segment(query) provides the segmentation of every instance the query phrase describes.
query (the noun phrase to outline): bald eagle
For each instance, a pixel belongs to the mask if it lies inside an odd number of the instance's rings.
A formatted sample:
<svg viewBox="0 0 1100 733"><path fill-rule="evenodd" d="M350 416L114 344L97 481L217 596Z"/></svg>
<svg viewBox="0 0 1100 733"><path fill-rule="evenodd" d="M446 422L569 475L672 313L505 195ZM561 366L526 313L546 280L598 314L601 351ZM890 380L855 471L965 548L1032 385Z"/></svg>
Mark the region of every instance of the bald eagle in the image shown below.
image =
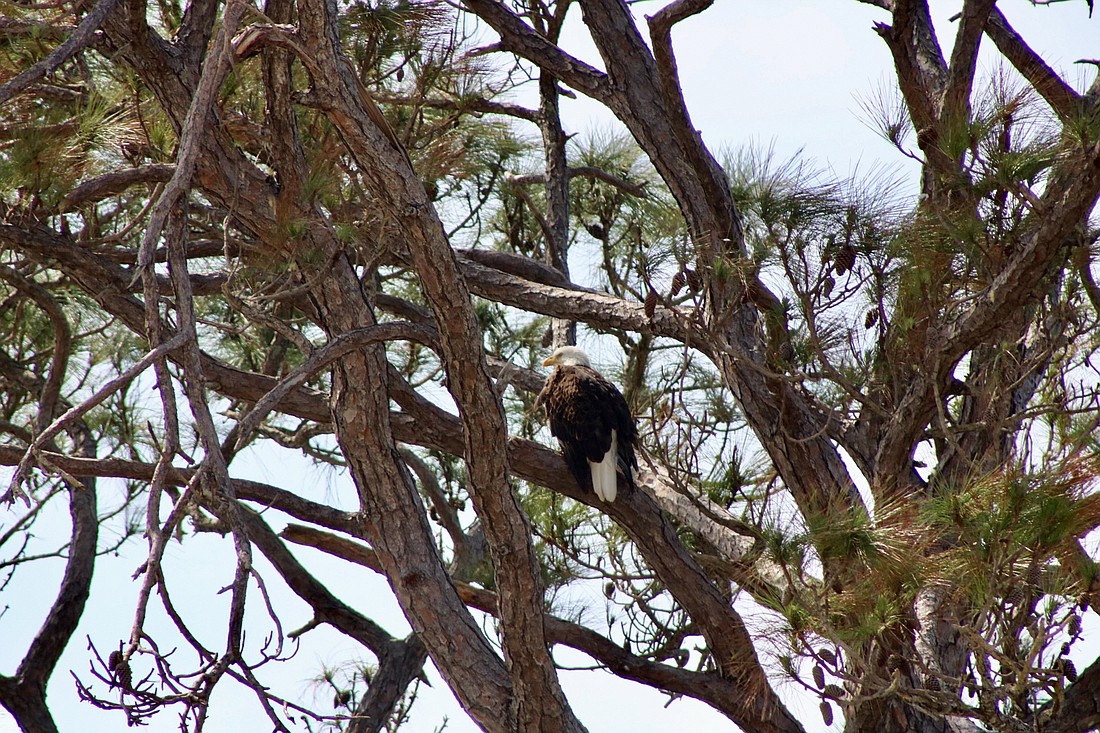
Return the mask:
<svg viewBox="0 0 1100 733"><path fill-rule="evenodd" d="M622 471L628 487L634 488L633 469L637 467L634 449L637 431L627 403L618 389L591 366L586 353L575 345L558 348L542 364L556 367L536 399L535 409L541 404L545 406L552 435L558 439L567 463L582 490L593 490L602 501L613 502L617 493L617 468Z"/></svg>

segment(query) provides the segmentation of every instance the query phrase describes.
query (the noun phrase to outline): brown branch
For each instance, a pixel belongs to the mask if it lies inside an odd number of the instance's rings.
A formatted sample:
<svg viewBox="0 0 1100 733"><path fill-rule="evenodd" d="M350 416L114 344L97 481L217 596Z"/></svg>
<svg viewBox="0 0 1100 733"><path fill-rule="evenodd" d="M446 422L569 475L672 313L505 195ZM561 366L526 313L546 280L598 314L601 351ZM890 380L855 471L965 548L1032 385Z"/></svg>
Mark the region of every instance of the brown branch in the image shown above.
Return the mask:
<svg viewBox="0 0 1100 733"><path fill-rule="evenodd" d="M456 98L417 96L397 94L380 89L374 89L371 93L374 98L380 102L401 105L414 105L463 113L492 114L522 119L537 124L540 116L537 111L514 104L498 102L480 97L464 97Z"/></svg>
<svg viewBox="0 0 1100 733"><path fill-rule="evenodd" d="M257 545L291 590L312 606L315 621L327 623L357 641L376 654L381 654L393 639L381 626L340 601L333 594L296 560L276 534L256 512L250 509L243 509L242 513L251 541ZM304 536L299 526L297 544L307 544L299 540ZM313 529L312 534L323 534L328 537L336 537ZM343 541L349 544L356 544L347 539Z"/></svg>
<svg viewBox="0 0 1100 733"><path fill-rule="evenodd" d="M45 312L53 327L54 333L54 347L49 370L40 392L38 410L34 429L36 433L45 430L53 419L59 404L61 388L67 368L72 344L72 331L69 321L60 305L45 287L25 277L13 269L4 265L0 265L0 278L7 281L30 298Z"/></svg>
<svg viewBox="0 0 1100 733"><path fill-rule="evenodd" d="M435 512L435 518L450 538L453 549L453 559L448 570L452 576L464 580L469 577L468 571L476 566L484 557L471 557L471 543L469 537L462 527L458 511L449 501L429 465L413 451L404 447L400 449L402 457L418 479L422 494L426 495Z"/></svg>
<svg viewBox="0 0 1100 733"><path fill-rule="evenodd" d="M366 716L367 730L380 730L413 680L421 674L426 655L425 647L414 634L404 641L394 639L380 626L342 602L300 564L258 514L250 510L242 510L250 540L256 544L291 589L313 608L314 620L328 624L370 649L378 659L378 668L369 685L365 699L360 705L359 714ZM371 552L360 545L344 540L367 553ZM377 563L372 569L382 572ZM322 533L312 530L314 536Z"/></svg>
<svg viewBox="0 0 1100 733"><path fill-rule="evenodd" d="M501 35L501 41L497 48L510 51L533 62L556 78L592 98L603 101L611 94L611 88L606 74L591 66L565 53L557 46L538 33L498 0L465 0L463 4L473 13L482 19Z"/></svg>
<svg viewBox="0 0 1100 733"><path fill-rule="evenodd" d="M707 9L713 4L713 0L674 0L648 19L658 83L671 117L673 126L685 151L689 151L700 145L681 88L671 37L672 26Z"/></svg>
<svg viewBox="0 0 1100 733"><path fill-rule="evenodd" d="M280 379L276 387L263 396L237 423L237 433L236 450L241 450L250 440L257 426L289 393L296 390L323 369L350 352L375 343L400 339L413 341L434 349L439 347L435 331L410 322L387 322L340 334L329 342L309 355L306 361L290 373Z"/></svg>
<svg viewBox="0 0 1100 733"><path fill-rule="evenodd" d="M276 509L295 518L357 536L361 533L360 521L354 513L344 512L306 499L295 493L264 483L242 479L235 479L239 499L252 502L261 507ZM88 458L44 451L42 455L52 465L78 478L109 477L145 481L153 480L156 464L113 458ZM166 482L173 486L186 486L195 475L196 469L172 467L166 476ZM19 449L0 445L0 465L16 466L24 453Z"/></svg>
<svg viewBox="0 0 1100 733"><path fill-rule="evenodd" d="M647 197L646 182L637 185L595 166L575 166L568 169L569 178L578 177L591 178L605 182L616 187L628 194L640 198ZM536 174L513 175L510 182L517 185L526 185L546 182L547 178L545 174L534 173Z"/></svg>
<svg viewBox="0 0 1100 733"><path fill-rule="evenodd" d="M455 249L460 259L471 260L477 263L532 282L548 285L576 288L560 271L546 264L525 256L507 252L481 249ZM476 276L476 271L471 270L463 275L469 279L472 274Z"/></svg>
<svg viewBox="0 0 1100 733"><path fill-rule="evenodd" d="M26 473L38 452L63 430L111 395L131 382L154 362L168 352L178 347L184 340L178 336L148 353L138 362L126 370L118 377L109 381L82 403L71 408L55 420L36 437L34 442L27 448L13 475L6 493L0 499L0 503L10 500L15 494L22 494L19 486L25 478Z"/></svg>
<svg viewBox="0 0 1100 733"><path fill-rule="evenodd" d="M132 185L144 183L165 183L170 180L175 170L175 166L170 164L150 164L133 168L113 171L82 182L74 187L65 194L60 205L60 211L64 212L72 210L87 202L96 202L108 197L120 194Z"/></svg>
<svg viewBox="0 0 1100 733"><path fill-rule="evenodd" d="M209 59L203 66L203 71L180 133L175 169L150 213L149 220L142 238L138 263L142 269L150 268L152 255L171 212L190 191L191 180L199 161L203 138L206 134L214 103L221 86L231 69L232 51L230 40L245 12L246 6L238 0L231 0L227 5L223 21Z"/></svg>
<svg viewBox="0 0 1100 733"><path fill-rule="evenodd" d="M33 21L7 16L1 16L0 21L0 38L10 38L31 35L37 38L52 40L60 40L68 34L72 34L78 26L61 23Z"/></svg>
<svg viewBox="0 0 1100 733"><path fill-rule="evenodd" d="M90 13L82 20L70 37L45 58L7 82L0 87L0 106L29 86L56 70L91 41L95 32L114 8L119 0L100 0Z"/></svg>
<svg viewBox="0 0 1100 733"><path fill-rule="evenodd" d="M918 134L918 142L927 160L940 170L951 171L956 166L939 146L938 109L948 70L937 40L926 0L896 0L893 5L893 25L877 23L875 29L887 44L893 58L899 86L915 130Z"/></svg>
<svg viewBox="0 0 1100 733"><path fill-rule="evenodd" d="M21 730L57 733L45 699L47 684L57 665L61 655L81 620L90 591L97 548L98 528L96 481L91 479L81 484L71 484L67 487L72 534L68 547L68 556L58 593L44 621L20 662L14 677L0 677L0 702L15 718ZM89 433L81 427L73 430L80 454L95 455L95 444ZM5 449L11 453L19 455L19 450Z"/></svg>
<svg viewBox="0 0 1100 733"><path fill-rule="evenodd" d="M535 204L531 197L522 185L516 184L511 173L505 173L504 178L505 183L510 184L513 192L526 206L528 210L538 225L548 248L552 248L557 238L547 219Z"/></svg>
<svg viewBox="0 0 1100 733"><path fill-rule="evenodd" d="M544 258L550 267L569 279L569 264L568 260L570 219L569 176L566 149L568 139L561 121L560 108L561 88L556 78L545 70L540 70L538 79L539 93L540 131L542 138L544 169L544 191L547 210L544 229L546 240ZM576 342L576 322L553 318L551 325L551 343L554 348ZM557 41L561 25L556 20L535 15L540 27L549 19L550 40ZM568 11L569 2L556 4L555 12L561 14L561 20ZM514 189L526 200L526 193L522 186L515 184ZM508 174L505 179L511 182L515 178ZM533 205L528 201L529 209Z"/></svg>
<svg viewBox="0 0 1100 733"><path fill-rule="evenodd" d="M688 316L676 309L658 306L652 318L646 315L644 303L632 303L616 297L577 287L567 288L535 283L477 263L468 259L460 260L461 271L471 291L476 295L509 305L519 306L527 310L555 317L585 322L597 328L620 329L666 336L682 342L688 339ZM694 343L698 348L705 348L705 343Z"/></svg>
<svg viewBox="0 0 1100 733"><path fill-rule="evenodd" d="M514 676L501 660L451 586L416 489L395 448L388 402L388 365L384 348L376 344L354 353L337 363L333 376L332 413L341 447L357 484L363 509L376 527L370 538L402 607L423 640L432 658L467 711L488 730L504 732L515 726ZM441 224L404 151L375 119L372 102L359 91L361 86L341 51L333 6L321 0L309 0L298 5L298 16L308 51L318 69L313 74L314 91L343 140L379 207L406 231L411 251L424 241L443 237ZM311 290L324 326L333 335L375 322L365 300L359 276L349 262L344 246L324 232L318 232L313 244L328 262L324 275ZM454 317L470 307L469 300L438 310L433 287L423 286L433 304L445 355L453 344L448 329L463 328L466 317ZM472 486L488 486L492 481L480 473L485 464L467 454ZM451 389L461 395L465 376L451 368ZM484 453L491 464L505 442L500 435L495 446ZM302 267L315 271L314 262L305 262ZM417 265L422 278L429 268ZM469 363L475 368L482 359Z"/></svg>
<svg viewBox="0 0 1100 733"><path fill-rule="evenodd" d="M1026 42L1011 26L1001 11L995 8L990 15L990 22L985 26L985 31L1003 55L1011 62L1013 66L1047 102L1058 117L1064 121L1068 121L1081 111L1082 97L1054 71Z"/></svg>
<svg viewBox="0 0 1100 733"><path fill-rule="evenodd" d="M940 122L949 128L966 124L969 118L970 99L980 43L983 33L995 4L996 0L965 0L961 16L961 21L954 41L947 79L943 93L940 112Z"/></svg>

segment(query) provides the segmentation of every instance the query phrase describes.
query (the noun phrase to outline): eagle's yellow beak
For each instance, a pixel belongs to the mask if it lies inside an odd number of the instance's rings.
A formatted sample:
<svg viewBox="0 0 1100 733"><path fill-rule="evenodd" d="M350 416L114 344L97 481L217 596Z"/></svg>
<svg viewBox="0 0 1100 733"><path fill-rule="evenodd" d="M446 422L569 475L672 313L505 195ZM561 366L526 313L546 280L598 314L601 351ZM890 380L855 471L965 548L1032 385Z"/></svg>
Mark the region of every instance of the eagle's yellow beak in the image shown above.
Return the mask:
<svg viewBox="0 0 1100 733"><path fill-rule="evenodd" d="M542 365L545 366L550 366L558 364L558 361L555 355L552 355L543 360Z"/></svg>

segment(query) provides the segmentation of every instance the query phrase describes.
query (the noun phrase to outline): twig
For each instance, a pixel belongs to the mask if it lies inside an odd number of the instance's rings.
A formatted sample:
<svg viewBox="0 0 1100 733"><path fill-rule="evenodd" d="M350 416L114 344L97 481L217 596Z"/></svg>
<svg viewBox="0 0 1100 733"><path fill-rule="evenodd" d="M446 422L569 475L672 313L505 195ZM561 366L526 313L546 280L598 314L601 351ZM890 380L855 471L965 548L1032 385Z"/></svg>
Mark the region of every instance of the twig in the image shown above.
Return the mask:
<svg viewBox="0 0 1100 733"><path fill-rule="evenodd" d="M318 349L301 365L285 377L256 403L252 409L238 422L238 436L234 450L241 450L251 438L260 421L290 393L301 386L318 372L332 362L353 351L373 343L401 338L410 340L437 349L437 340L432 330L424 326L404 321L398 321L374 325L339 335L324 346Z"/></svg>
<svg viewBox="0 0 1100 733"><path fill-rule="evenodd" d="M178 333L176 336L152 350L148 354L118 377L108 382L85 401L71 408L59 417L39 435L27 449L9 484L8 490L0 499L0 503L10 502L15 495L21 496L30 506L28 498L18 485L23 481L36 453L73 421L79 418L113 394L131 382L153 363L182 344L185 338Z"/></svg>

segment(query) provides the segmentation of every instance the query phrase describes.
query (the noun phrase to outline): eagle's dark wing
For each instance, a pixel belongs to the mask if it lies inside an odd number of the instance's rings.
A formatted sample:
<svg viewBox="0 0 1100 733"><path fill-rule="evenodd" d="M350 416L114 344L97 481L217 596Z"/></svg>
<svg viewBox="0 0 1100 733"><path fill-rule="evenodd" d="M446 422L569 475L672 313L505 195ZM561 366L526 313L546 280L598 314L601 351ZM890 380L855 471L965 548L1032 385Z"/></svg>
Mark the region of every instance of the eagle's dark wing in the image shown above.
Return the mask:
<svg viewBox="0 0 1100 733"><path fill-rule="evenodd" d="M633 446L636 436L636 427L625 400L617 388L596 371L582 366L559 366L548 379L538 401L546 407L551 433L558 439L568 465L582 488L591 490L591 472L587 461L601 462L611 447L611 430L617 431L618 462L629 484L633 487L632 467L637 467Z"/></svg>

